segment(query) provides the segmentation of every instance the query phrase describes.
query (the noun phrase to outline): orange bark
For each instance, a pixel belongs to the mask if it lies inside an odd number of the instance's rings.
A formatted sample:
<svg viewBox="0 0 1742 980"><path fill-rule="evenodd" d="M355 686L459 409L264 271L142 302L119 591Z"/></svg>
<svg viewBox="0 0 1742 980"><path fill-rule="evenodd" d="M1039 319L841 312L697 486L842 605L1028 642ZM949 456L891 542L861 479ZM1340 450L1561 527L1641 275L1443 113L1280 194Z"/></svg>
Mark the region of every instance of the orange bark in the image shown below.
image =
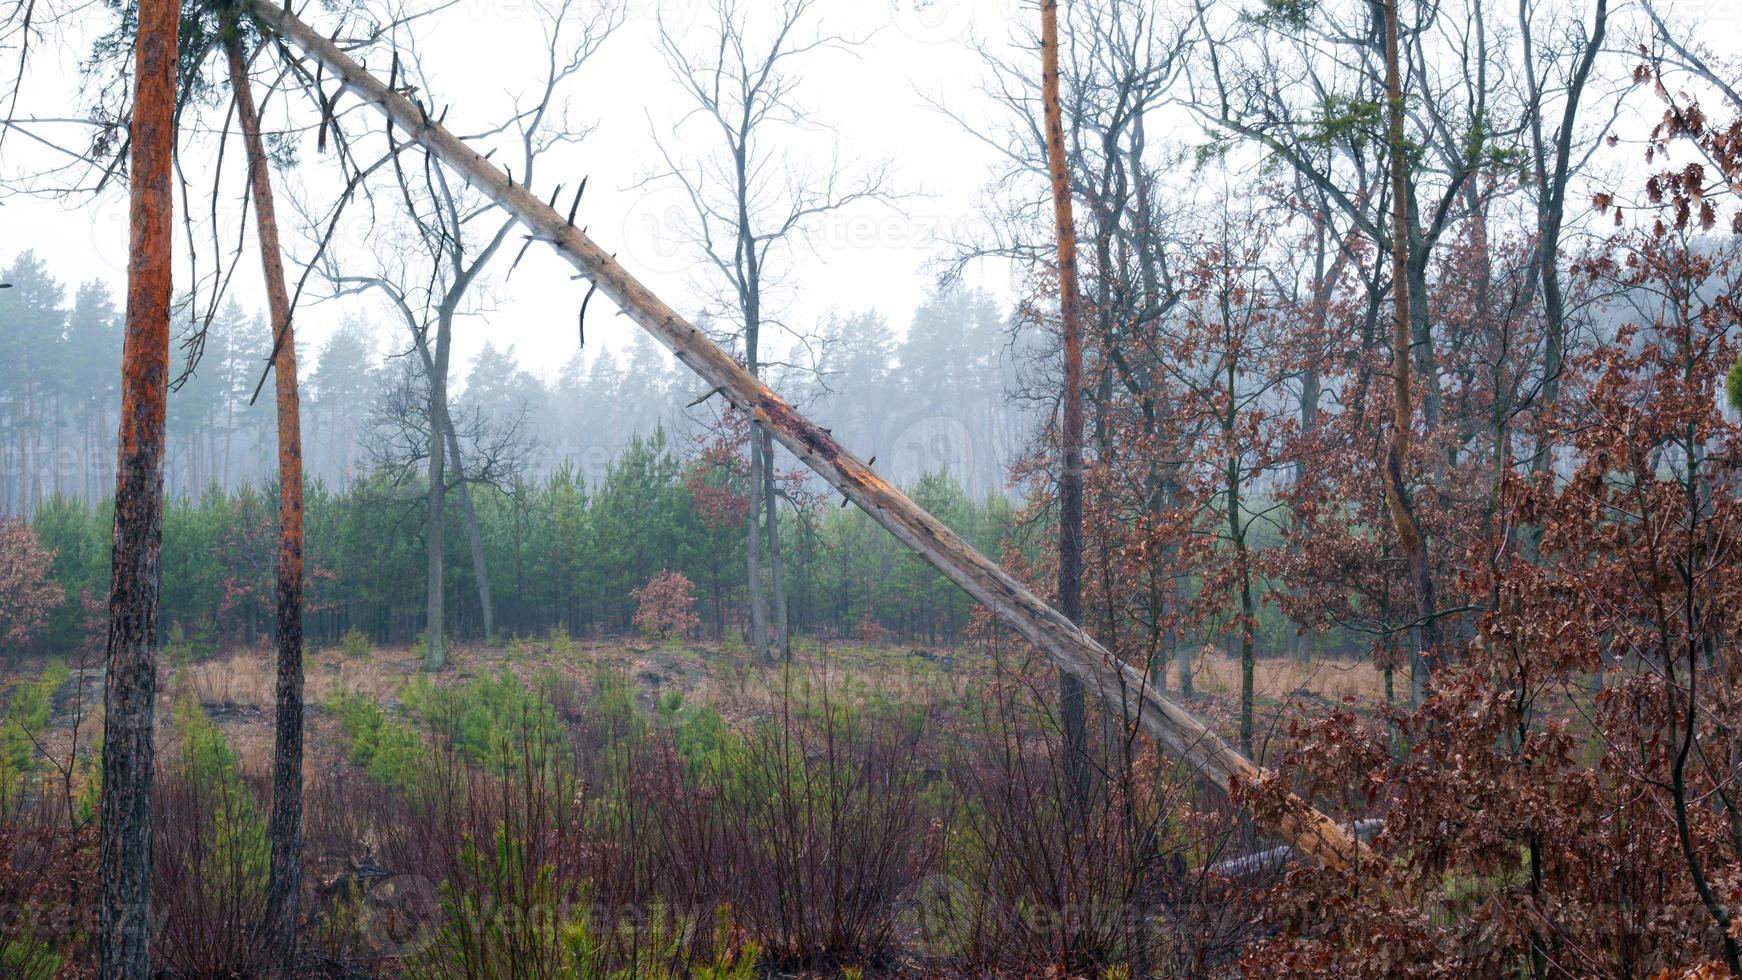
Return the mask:
<svg viewBox="0 0 1742 980"><path fill-rule="evenodd" d="M151 792L156 661L155 657L163 499L162 460L164 446L172 273L173 165L179 0L140 0L135 55L135 98L130 135L130 230L126 320L122 371L105 698L102 795L100 805L100 915L96 925L100 976L109 980L145 980L149 975L151 871Z"/></svg>
<svg viewBox="0 0 1742 980"><path fill-rule="evenodd" d="M1057 0L1042 0L1043 107L1049 173L1053 200L1063 357L1063 388L1061 402L1057 600L1060 611L1074 623L1081 623L1081 600L1083 501L1083 455L1082 352L1074 217L1062 125L1059 85L1059 42ZM1078 800L1087 798L1089 773L1086 757L1086 709L1083 685L1068 672L1060 671L1061 718L1072 789Z"/></svg>
<svg viewBox="0 0 1742 980"><path fill-rule="evenodd" d="M246 149L266 291L275 340L273 355L278 444L279 524L276 576L276 632L277 662L273 802L270 824L271 856L267 900L267 925L281 959L288 963L294 954L300 885L303 730L302 614L303 570L303 489L297 368L293 332L269 170L239 35L232 24L225 42L230 77Z"/></svg>

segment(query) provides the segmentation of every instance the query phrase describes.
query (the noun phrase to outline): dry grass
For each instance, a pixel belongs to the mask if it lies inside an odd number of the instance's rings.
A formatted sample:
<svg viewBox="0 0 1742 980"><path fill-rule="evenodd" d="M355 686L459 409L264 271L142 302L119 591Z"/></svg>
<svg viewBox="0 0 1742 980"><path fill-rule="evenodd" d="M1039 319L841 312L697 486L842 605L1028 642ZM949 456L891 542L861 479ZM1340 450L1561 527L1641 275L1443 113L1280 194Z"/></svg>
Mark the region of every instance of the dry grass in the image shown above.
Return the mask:
<svg viewBox="0 0 1742 980"><path fill-rule="evenodd" d="M394 700L410 677L420 668L420 663L409 648L377 651L370 659L349 659L335 651L324 652L312 658L305 666L305 703L322 704L340 690L350 691L378 701Z"/></svg>
<svg viewBox="0 0 1742 980"><path fill-rule="evenodd" d="M1350 699L1373 702L1382 700L1384 695L1383 675L1377 666L1366 660L1317 660L1303 661L1290 657L1257 659L1254 669L1254 687L1256 698L1280 703L1307 694L1335 701ZM1201 693L1236 696L1240 689L1241 667L1238 660L1218 654L1205 654L1199 658L1193 669L1194 684Z"/></svg>
<svg viewBox="0 0 1742 980"><path fill-rule="evenodd" d="M275 668L265 655L250 651L197 662L182 669L172 683L175 695L185 688L204 706L222 705L267 710L275 703Z"/></svg>
<svg viewBox="0 0 1742 980"><path fill-rule="evenodd" d="M868 647L857 643L820 644L806 639L795 645L793 670L763 669L751 664L745 650L683 644L655 645L635 638L583 641L558 639L515 640L496 646L468 645L452 649L450 668L432 677L437 684L459 684L506 669L530 684L539 674L554 670L571 681L578 692L589 692L598 669L622 670L645 705L669 691L679 691L687 702L712 706L732 724L773 715L786 697L786 684L796 692L826 682L833 695L853 700L876 698L898 703L968 704L972 686L990 677L992 658L978 650L918 651L905 646ZM184 691L192 694L222 727L250 771L264 772L270 757L275 695L275 666L272 651L255 648L203 661L175 671L160 688L160 742L170 744L171 704ZM334 723L318 707L342 689L382 703L394 703L421 665L411 648L376 649L365 656L348 656L334 647L308 657L304 698L309 705L308 756L311 766L328 764L342 743ZM1278 706L1319 699L1374 704L1384 699L1382 673L1365 661L1268 658L1255 663L1255 692L1266 713ZM1219 651L1205 651L1193 672L1198 693L1215 701L1198 707L1207 717L1224 721L1240 688L1240 664ZM58 759L71 749L69 730L59 728L44 734L45 748ZM101 723L99 710L86 720L81 741L86 746ZM101 690L86 693L100 707Z"/></svg>

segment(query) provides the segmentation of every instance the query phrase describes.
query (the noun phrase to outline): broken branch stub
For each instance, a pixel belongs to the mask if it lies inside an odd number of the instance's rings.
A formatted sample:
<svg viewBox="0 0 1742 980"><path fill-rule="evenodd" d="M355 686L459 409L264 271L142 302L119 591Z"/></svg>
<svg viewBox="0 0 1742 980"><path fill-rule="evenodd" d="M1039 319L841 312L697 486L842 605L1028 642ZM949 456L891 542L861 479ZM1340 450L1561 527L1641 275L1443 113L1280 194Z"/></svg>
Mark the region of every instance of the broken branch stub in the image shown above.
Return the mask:
<svg viewBox="0 0 1742 980"><path fill-rule="evenodd" d="M1192 714L1149 687L1141 672L1127 665L839 445L829 433L802 415L644 286L578 228L443 127L409 99L393 91L291 13L269 3L255 3L254 16L384 114L445 165L464 176L525 225L533 237L549 242L629 317L673 352L674 356L738 408L766 427L786 448L890 532L1108 703L1127 713L1168 752L1226 789L1259 782L1266 774ZM1266 824L1279 836L1326 867L1341 868L1362 855L1365 847L1337 823L1303 801L1291 797Z"/></svg>

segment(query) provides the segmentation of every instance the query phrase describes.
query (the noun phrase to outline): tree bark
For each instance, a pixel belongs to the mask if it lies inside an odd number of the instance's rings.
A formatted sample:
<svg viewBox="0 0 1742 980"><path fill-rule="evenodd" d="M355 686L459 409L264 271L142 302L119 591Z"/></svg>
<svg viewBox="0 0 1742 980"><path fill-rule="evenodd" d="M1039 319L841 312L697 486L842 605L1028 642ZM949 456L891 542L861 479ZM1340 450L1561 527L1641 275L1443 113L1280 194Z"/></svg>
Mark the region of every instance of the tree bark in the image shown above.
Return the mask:
<svg viewBox="0 0 1742 980"><path fill-rule="evenodd" d="M1059 44L1056 0L1042 0L1042 86L1047 149L1057 247L1063 360L1063 385L1060 439L1058 568L1057 586L1059 611L1074 624L1081 624L1081 544L1083 520L1083 470L1082 449L1084 430L1078 278L1076 264L1076 243L1068 167L1065 155L1059 88ZM1084 683L1062 668L1059 675L1060 707L1070 788L1079 803L1089 795Z"/></svg>
<svg viewBox="0 0 1742 980"><path fill-rule="evenodd" d="M764 497L771 585L770 597L773 635L770 642L769 657L782 662L790 661L790 635L787 602L784 580L784 567L781 549L774 472L774 456L771 436L763 432Z"/></svg>
<svg viewBox="0 0 1742 980"><path fill-rule="evenodd" d="M493 599L484 554L480 527L470 489L464 473L456 437L451 424L444 418L448 450L454 457L458 497L468 538L468 542L479 599L485 640L489 642L495 638Z"/></svg>
<svg viewBox="0 0 1742 980"><path fill-rule="evenodd" d="M295 344L268 164L236 22L230 24L224 41L240 127L246 147L265 285L275 338L273 357L278 448L279 520L276 579L277 670L272 809L270 819L270 866L265 924L282 968L290 970L295 958L301 879L303 724L303 477L300 431L300 409Z"/></svg>
<svg viewBox="0 0 1742 980"><path fill-rule="evenodd" d="M1240 618L1238 639L1241 682L1239 741L1241 749L1248 757L1252 757L1254 743L1255 657L1253 629L1255 610L1251 584L1251 569L1246 537L1247 524L1242 515L1241 473L1236 438L1238 382L1234 345L1230 341L1226 357L1227 411L1223 419L1223 435L1228 453L1225 469L1225 488L1229 534L1239 575Z"/></svg>
<svg viewBox="0 0 1742 980"><path fill-rule="evenodd" d="M462 458L454 426L444 397L438 407L432 399L431 405L440 409L440 430L445 441L446 451L453 459L459 500L466 529L478 594L485 638L487 642L494 638L494 612L493 597L483 550L480 527L471 493L464 472ZM425 336L414 332L414 343L423 362L427 375L433 378L436 365ZM432 422L432 438L436 427Z"/></svg>
<svg viewBox="0 0 1742 980"><path fill-rule="evenodd" d="M1416 601L1414 668L1414 692L1417 703L1425 695L1439 633L1435 624L1433 584L1423 536L1403 475L1410 456L1413 419L1411 374L1412 300L1409 230L1413 225L1408 206L1407 151L1404 134L1403 94L1399 64L1398 0L1384 0L1385 59L1389 153L1391 160L1392 200L1391 251L1392 255L1394 415L1392 436L1385 463L1386 497L1394 528L1406 555Z"/></svg>
<svg viewBox="0 0 1742 980"><path fill-rule="evenodd" d="M777 438L794 455L1003 622L1056 661L1111 707L1134 719L1173 756L1225 789L1262 783L1268 776L1206 725L1150 687L1139 670L1121 662L1087 634L886 481L754 377L729 354L663 302L585 234L521 184L516 183L402 95L394 91L289 12L269 3L254 5L255 14L383 114L447 166L465 176L526 225L529 234L550 244L627 316L672 351L676 358ZM1283 807L1267 810L1266 824L1282 838L1324 865L1342 868L1358 857L1373 860L1346 830L1303 801L1289 795Z"/></svg>
<svg viewBox="0 0 1742 980"><path fill-rule="evenodd" d="M767 609L762 589L760 552L762 547L761 520L764 465L764 438L760 429L752 424L749 431L750 453L750 474L746 523L746 571L753 655L759 663L770 663L772 659L768 642Z"/></svg>
<svg viewBox="0 0 1742 980"><path fill-rule="evenodd" d="M1328 228L1321 214L1315 221L1314 236L1314 270L1311 319L1314 343L1323 337L1328 314L1328 302L1337 276L1326 267ZM1300 373L1299 416L1299 438L1305 442L1317 431L1321 385L1318 363L1314 361L1307 364ZM1311 661L1314 637L1313 631L1304 624L1298 624L1294 643L1296 659L1302 662ZM1297 510L1295 519L1291 519L1287 545L1288 553L1292 559L1300 553L1301 537ZM1303 486L1307 477L1307 459L1303 457L1295 461L1293 474L1294 486L1297 491ZM1341 250L1335 269L1340 270L1347 251Z"/></svg>
<svg viewBox="0 0 1742 980"><path fill-rule="evenodd" d="M450 330L445 312L438 312L437 335L432 370L427 371L429 388L426 415L429 428L428 446L425 531L427 564L425 653L423 667L427 672L441 670L445 665L444 609L445 521L445 442L443 431L446 418L446 379L450 345Z"/></svg>
<svg viewBox="0 0 1742 980"><path fill-rule="evenodd" d="M754 648L759 661L770 664L784 660L787 648L783 638L777 643L772 634L770 616L784 629L786 617L780 559L778 552L777 503L774 498L772 438L760 426L752 425L751 493L747 515L749 559L747 569L752 624L755 635ZM750 222L749 204L750 188L746 142L738 145L735 155L738 254L741 271L739 284L744 324L745 353L748 370L753 377L760 377L759 341L760 329L760 258ZM765 541L768 548L768 566L773 596L765 592L760 569L760 553Z"/></svg>
<svg viewBox="0 0 1742 980"><path fill-rule="evenodd" d="M1195 697L1194 664L1194 638L1189 636L1183 623L1177 623L1171 627L1170 641L1174 646L1177 682L1181 696L1187 698ZM1182 571L1175 571L1173 578L1173 593L1176 610L1185 606L1190 587L1190 576Z"/></svg>
<svg viewBox="0 0 1742 980"><path fill-rule="evenodd" d="M122 368L107 660L100 828L100 914L96 926L100 976L106 980L146 980L150 975L149 952L151 877L151 785L154 757L155 656L163 501L163 473L172 265L174 115L180 7L178 0L139 0L134 103L130 137L130 236L127 313Z"/></svg>

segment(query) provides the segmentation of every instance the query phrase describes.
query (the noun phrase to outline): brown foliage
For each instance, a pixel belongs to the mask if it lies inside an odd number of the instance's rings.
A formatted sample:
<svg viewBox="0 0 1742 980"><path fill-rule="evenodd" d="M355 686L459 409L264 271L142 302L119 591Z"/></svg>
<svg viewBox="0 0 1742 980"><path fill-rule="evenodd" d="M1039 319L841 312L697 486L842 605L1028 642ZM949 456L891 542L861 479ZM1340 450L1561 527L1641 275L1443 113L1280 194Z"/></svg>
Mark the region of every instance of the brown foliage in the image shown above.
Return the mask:
<svg viewBox="0 0 1742 980"><path fill-rule="evenodd" d="M46 621L48 614L66 600L64 591L49 578L54 554L43 549L29 527L19 520L0 519L0 649L15 650L25 647Z"/></svg>
<svg viewBox="0 0 1742 980"><path fill-rule="evenodd" d="M645 634L661 640L691 635L700 627L700 621L694 610L693 584L680 572L662 571L641 588L631 592L638 604L633 619L634 625Z"/></svg>
<svg viewBox="0 0 1742 980"><path fill-rule="evenodd" d="M1736 577L1742 510L1737 494L1742 428L1722 413L1717 385L1737 353L1742 242L1691 240L1668 226L1618 238L1577 267L1588 282L1627 289L1634 319L1571 368L1554 438L1563 439L1573 466L1562 478L1500 470L1490 540L1473 539L1458 587L1484 603L1474 636L1416 714L1396 718L1403 751L1387 753L1385 733L1350 716L1293 732L1299 744L1287 767L1319 794L1366 795L1387 814L1379 849L1397 857L1386 886L1300 871L1263 908L1278 933L1248 953L1249 967L1348 976L1344 949L1374 951L1373 975L1428 976L1526 971L1537 976L1681 975L1678 964L1737 959L1734 897L1742 886L1742 842L1734 778L1739 763L1730 721L1742 705L1742 667L1724 640L1742 627L1742 584Z"/></svg>

